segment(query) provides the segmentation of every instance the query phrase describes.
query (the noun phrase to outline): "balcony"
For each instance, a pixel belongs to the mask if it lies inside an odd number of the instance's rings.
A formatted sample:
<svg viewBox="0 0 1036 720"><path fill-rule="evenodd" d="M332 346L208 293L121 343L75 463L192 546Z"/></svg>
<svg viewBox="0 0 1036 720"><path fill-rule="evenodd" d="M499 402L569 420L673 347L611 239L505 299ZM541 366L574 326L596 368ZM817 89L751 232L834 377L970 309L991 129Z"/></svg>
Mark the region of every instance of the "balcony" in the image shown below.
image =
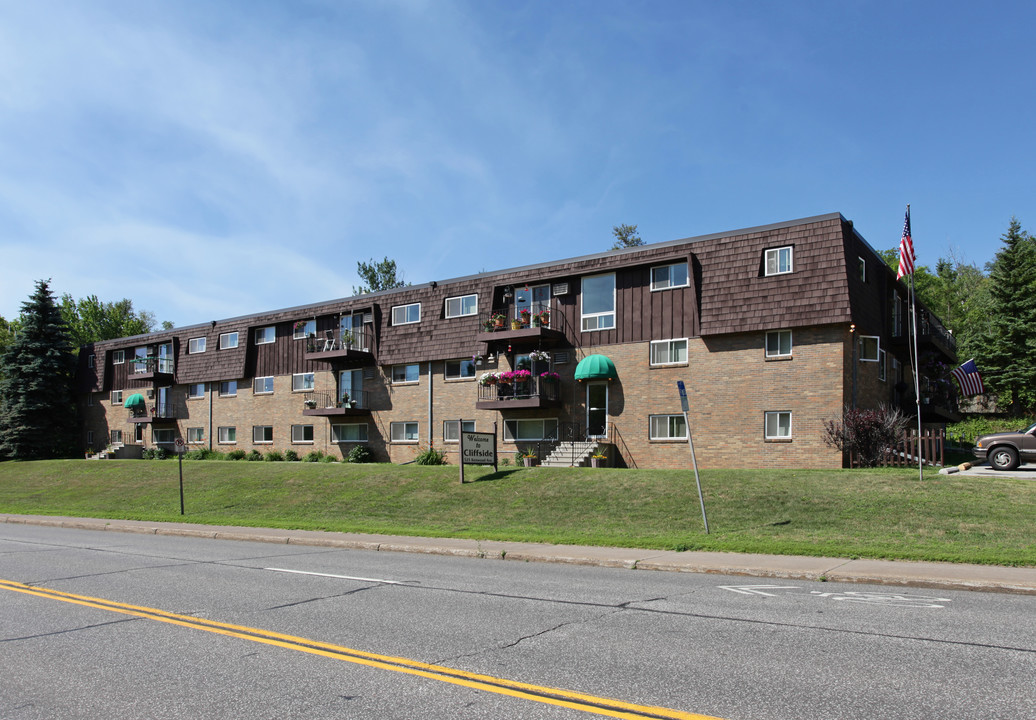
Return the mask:
<svg viewBox="0 0 1036 720"><path fill-rule="evenodd" d="M514 382L497 382L478 386L477 409L496 410L557 407L561 404L560 383L557 379L549 379L537 376L525 380Z"/></svg>
<svg viewBox="0 0 1036 720"><path fill-rule="evenodd" d="M306 392L303 397L303 416L311 416L332 417L369 415L370 409L368 391L361 390L345 395L340 400L335 392Z"/></svg>
<svg viewBox="0 0 1036 720"><path fill-rule="evenodd" d="M136 405L129 409L128 421L132 423L150 423L166 421L172 421L176 419L176 413L172 403L164 402Z"/></svg>
<svg viewBox="0 0 1036 720"><path fill-rule="evenodd" d="M548 345L565 341L565 316L560 313L553 313L545 309L539 312L525 312L517 317L513 307L496 308L480 317L480 341L488 343L498 341L507 341L511 343L523 343L528 340L531 344L540 343Z"/></svg>
<svg viewBox="0 0 1036 720"><path fill-rule="evenodd" d="M170 358L148 357L139 357L129 361L128 379L136 381L150 381L157 385L171 385L174 381L174 361Z"/></svg>
<svg viewBox="0 0 1036 720"><path fill-rule="evenodd" d="M329 330L319 335L306 339L307 345L304 359L310 361L329 362L341 367L369 365L374 363L373 348L373 331L368 328L336 331Z"/></svg>
<svg viewBox="0 0 1036 720"><path fill-rule="evenodd" d="M956 340L950 331L946 329L938 318L925 309L919 307L917 317L917 328L918 346L921 350L928 348L935 349L951 361L956 361ZM890 342L893 347L907 347L909 335L906 327L904 326L901 334L893 336Z"/></svg>

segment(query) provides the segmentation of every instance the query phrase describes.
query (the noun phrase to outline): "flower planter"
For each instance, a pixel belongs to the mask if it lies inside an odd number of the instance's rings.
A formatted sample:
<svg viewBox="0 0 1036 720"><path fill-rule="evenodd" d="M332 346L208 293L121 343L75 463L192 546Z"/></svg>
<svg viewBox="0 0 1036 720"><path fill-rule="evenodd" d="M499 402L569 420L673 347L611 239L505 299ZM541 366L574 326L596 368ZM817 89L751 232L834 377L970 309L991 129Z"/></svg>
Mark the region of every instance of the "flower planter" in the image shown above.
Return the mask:
<svg viewBox="0 0 1036 720"><path fill-rule="evenodd" d="M519 330L522 328L522 324L521 320L516 319L511 321L511 330Z"/></svg>
<svg viewBox="0 0 1036 720"><path fill-rule="evenodd" d="M591 458L591 467L596 468L604 467L605 459L599 458Z"/></svg>
<svg viewBox="0 0 1036 720"><path fill-rule="evenodd" d="M523 463L525 467L533 467L534 465L535 458L531 457L523 457Z"/></svg>

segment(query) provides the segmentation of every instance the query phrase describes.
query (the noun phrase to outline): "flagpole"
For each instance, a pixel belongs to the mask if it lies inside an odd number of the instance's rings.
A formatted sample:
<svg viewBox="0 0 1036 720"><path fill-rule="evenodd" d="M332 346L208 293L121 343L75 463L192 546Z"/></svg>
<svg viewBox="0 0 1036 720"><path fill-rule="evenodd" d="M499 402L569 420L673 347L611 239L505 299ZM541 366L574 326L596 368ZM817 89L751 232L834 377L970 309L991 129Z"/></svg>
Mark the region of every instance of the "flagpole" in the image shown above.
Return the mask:
<svg viewBox="0 0 1036 720"><path fill-rule="evenodd" d="M911 269L909 281L909 292L911 309L912 342L910 347L913 364L913 371L917 420L917 443L916 448L918 461L919 479L923 481L923 463L921 437L922 431L919 360L917 341L917 311L913 269ZM910 206L908 203L906 212L908 219Z"/></svg>

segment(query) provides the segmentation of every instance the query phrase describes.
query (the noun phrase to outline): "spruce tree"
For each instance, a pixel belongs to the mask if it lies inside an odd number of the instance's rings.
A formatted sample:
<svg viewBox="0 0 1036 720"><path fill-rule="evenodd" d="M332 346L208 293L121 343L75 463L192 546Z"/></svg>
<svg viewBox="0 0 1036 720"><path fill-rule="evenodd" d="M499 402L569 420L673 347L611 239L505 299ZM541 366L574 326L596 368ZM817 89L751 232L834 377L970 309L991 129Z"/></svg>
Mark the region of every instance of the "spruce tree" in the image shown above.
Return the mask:
<svg viewBox="0 0 1036 720"><path fill-rule="evenodd" d="M0 457L27 460L71 456L76 435L76 415L72 389L75 360L59 310L49 289L49 282L40 280L36 284L36 291L22 306L21 325L16 336L2 355L3 378L0 382Z"/></svg>
<svg viewBox="0 0 1036 720"><path fill-rule="evenodd" d="M1019 416L1036 401L1036 239L1022 229L1017 219L1012 218L1008 231L1002 238L1004 244L989 267L991 309L983 345L980 368L987 383L997 394L1001 403L1009 402L1012 416Z"/></svg>

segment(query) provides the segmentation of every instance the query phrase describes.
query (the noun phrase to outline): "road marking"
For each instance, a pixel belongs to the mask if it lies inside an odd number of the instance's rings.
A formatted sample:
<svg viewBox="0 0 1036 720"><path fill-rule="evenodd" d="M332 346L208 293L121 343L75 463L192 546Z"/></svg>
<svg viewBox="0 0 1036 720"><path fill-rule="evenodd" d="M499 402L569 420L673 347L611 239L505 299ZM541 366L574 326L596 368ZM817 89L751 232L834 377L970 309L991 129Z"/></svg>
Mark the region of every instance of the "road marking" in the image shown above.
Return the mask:
<svg viewBox="0 0 1036 720"><path fill-rule="evenodd" d="M158 609L121 603L101 598L77 595L56 590L0 579L0 588L37 597L65 602L171 624L381 669L404 673L452 684L541 703L564 707L598 715L633 720L648 718L659 720L719 720L718 718L660 707L639 705L562 689L524 683L421 662L401 657L382 655L261 629L241 626L172 613Z"/></svg>
<svg viewBox="0 0 1036 720"><path fill-rule="evenodd" d="M278 572L307 575L340 579L344 579L393 585L400 585L405 584L400 582L391 580L341 575L288 569L274 568L264 568L264 570Z"/></svg>
<svg viewBox="0 0 1036 720"><path fill-rule="evenodd" d="M798 586L751 585L744 585L740 586L718 586L719 588L731 591L736 593L750 595L755 595L771 597L776 596L772 593L764 591L767 590L790 590L799 589Z"/></svg>
<svg viewBox="0 0 1036 720"><path fill-rule="evenodd" d="M847 591L843 593L839 592L829 592L811 591L812 595L839 601L901 607L920 607L941 608L945 606L938 603L950 603L952 599L909 595L905 594L892 593Z"/></svg>

